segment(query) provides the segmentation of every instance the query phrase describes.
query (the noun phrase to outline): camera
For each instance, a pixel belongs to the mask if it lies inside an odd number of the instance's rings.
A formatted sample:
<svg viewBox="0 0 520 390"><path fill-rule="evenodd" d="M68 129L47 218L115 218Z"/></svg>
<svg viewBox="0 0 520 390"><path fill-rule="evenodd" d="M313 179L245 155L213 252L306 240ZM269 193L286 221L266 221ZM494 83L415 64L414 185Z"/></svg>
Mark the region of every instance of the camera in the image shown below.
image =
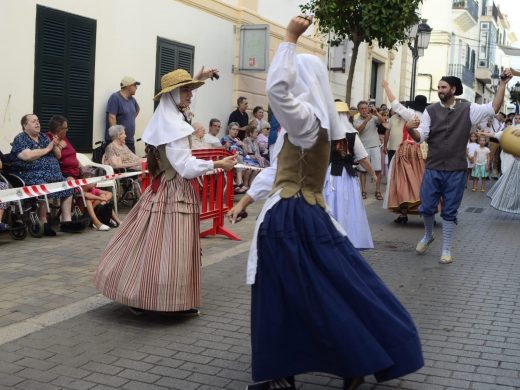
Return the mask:
<svg viewBox="0 0 520 390"><path fill-rule="evenodd" d="M213 79L218 80L220 76L219 75L218 73L214 72L213 73L211 77L210 77L212 81Z"/></svg>
<svg viewBox="0 0 520 390"><path fill-rule="evenodd" d="M500 77L501 80L506 80L507 78L507 76L505 74L501 74Z"/></svg>

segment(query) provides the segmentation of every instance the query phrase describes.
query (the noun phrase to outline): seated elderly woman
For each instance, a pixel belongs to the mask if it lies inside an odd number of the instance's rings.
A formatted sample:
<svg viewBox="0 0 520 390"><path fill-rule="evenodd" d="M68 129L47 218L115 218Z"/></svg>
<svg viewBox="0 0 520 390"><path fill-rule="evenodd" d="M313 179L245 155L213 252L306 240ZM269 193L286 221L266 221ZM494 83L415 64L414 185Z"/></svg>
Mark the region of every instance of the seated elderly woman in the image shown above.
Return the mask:
<svg viewBox="0 0 520 390"><path fill-rule="evenodd" d="M120 125L114 125L107 130L112 141L106 148L103 158L103 163L111 166L116 169L123 169L128 168L132 170L141 170L141 163L147 159L141 158L132 152L125 143L126 135L124 126Z"/></svg>
<svg viewBox="0 0 520 390"><path fill-rule="evenodd" d="M59 163L56 157L61 152L59 139L48 140L50 139L40 132L40 125L38 117L33 114L26 114L21 118L22 132L15 137L12 146L11 154L18 159L17 163L13 165L13 172L22 178L26 185L30 185L43 184L55 182L65 181L66 179L61 172ZM47 195L50 198L59 198L61 201L61 231L66 232L75 232L84 229L80 222L71 222L72 190L65 190ZM55 236L56 234L47 221L47 214L46 203L39 203L38 216L41 222L44 223L44 235L49 236Z"/></svg>
<svg viewBox="0 0 520 390"><path fill-rule="evenodd" d="M205 137L206 131L203 124L199 122L194 122L196 123L191 124L195 131L193 133L190 137L191 147L192 150L203 149L211 149L212 147L211 145L206 142Z"/></svg>
<svg viewBox="0 0 520 390"><path fill-rule="evenodd" d="M239 129L239 124L236 122L230 122L227 129L227 133L221 140L221 144L225 147L228 152L234 153L237 157L238 163L243 164L244 162L244 152L243 148L244 144L238 137ZM249 181L249 177L252 171L248 170L244 170L240 168L235 168L235 185L234 192L238 194L242 194L246 192L250 188L244 184Z"/></svg>
<svg viewBox="0 0 520 390"><path fill-rule="evenodd" d="M81 177L81 166L76 156L76 151L67 136L68 128L68 120L64 116L58 115L51 116L49 123L49 130L46 134L48 138L52 141L56 139L57 143L56 151L55 155L58 160L62 174L66 177L71 177L77 179Z"/></svg>

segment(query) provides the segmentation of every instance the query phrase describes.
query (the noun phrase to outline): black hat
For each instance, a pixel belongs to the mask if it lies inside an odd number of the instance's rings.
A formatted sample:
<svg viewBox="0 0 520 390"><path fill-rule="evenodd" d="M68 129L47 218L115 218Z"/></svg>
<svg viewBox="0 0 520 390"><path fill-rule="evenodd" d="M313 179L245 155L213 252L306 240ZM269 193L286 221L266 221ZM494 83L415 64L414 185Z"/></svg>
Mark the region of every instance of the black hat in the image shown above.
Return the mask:
<svg viewBox="0 0 520 390"><path fill-rule="evenodd" d="M463 92L463 88L462 83L460 78L453 76L443 76L440 81L444 81L446 82L452 87L456 87L456 91L455 91L454 95L457 96L461 95Z"/></svg>
<svg viewBox="0 0 520 390"><path fill-rule="evenodd" d="M407 102L407 106L415 111L424 112L425 108L428 106L427 99L424 95L417 95L414 100L415 101L411 101Z"/></svg>

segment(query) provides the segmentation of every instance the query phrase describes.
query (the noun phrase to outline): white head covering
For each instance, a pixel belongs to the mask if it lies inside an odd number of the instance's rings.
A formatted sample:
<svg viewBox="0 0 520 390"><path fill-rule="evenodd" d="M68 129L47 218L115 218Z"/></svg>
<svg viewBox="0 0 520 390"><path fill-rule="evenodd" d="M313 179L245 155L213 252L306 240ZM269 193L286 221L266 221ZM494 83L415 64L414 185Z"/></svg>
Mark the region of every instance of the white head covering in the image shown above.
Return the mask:
<svg viewBox="0 0 520 390"><path fill-rule="evenodd" d="M340 123L330 88L327 70L324 64L318 57L308 54L299 54L296 56L297 68L297 76L292 92L298 100L306 102L312 106L318 119L320 120L321 127L327 129L329 134L329 140L335 140L345 138L346 129L342 123Z"/></svg>
<svg viewBox="0 0 520 390"><path fill-rule="evenodd" d="M340 125L344 126L346 134L347 133L358 133L358 131L354 128L349 120L348 114L342 112L337 114L339 114L339 117Z"/></svg>
<svg viewBox="0 0 520 390"><path fill-rule="evenodd" d="M177 107L176 102L180 102L180 89L178 88L171 92L161 95L160 101L158 106L147 126L144 131L142 139L145 143L155 146L166 144L191 135L194 131L193 127L185 121L182 113Z"/></svg>

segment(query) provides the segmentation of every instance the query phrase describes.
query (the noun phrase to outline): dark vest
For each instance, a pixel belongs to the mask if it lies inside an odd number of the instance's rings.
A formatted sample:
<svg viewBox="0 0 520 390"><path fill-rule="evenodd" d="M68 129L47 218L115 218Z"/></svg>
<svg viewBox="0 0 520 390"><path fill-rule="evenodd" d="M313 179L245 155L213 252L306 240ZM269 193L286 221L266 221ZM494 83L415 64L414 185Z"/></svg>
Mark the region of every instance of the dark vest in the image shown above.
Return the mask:
<svg viewBox="0 0 520 390"><path fill-rule="evenodd" d="M320 129L316 142L310 149L304 149L290 143L287 133L285 136L284 143L277 157L277 171L272 193L281 188L280 194L281 198L291 198L298 194L302 194L306 202L312 205L317 204L325 209L325 202L322 193L327 169L329 162L330 144L328 140L328 134L326 129Z"/></svg>
<svg viewBox="0 0 520 390"><path fill-rule="evenodd" d="M429 169L445 171L452 171L467 170L467 165L466 152L468 139L472 124L470 118L470 102L457 102L453 109L445 108L438 103L428 106L426 109L431 119L430 130L427 142L428 144L428 154L426 162L426 168Z"/></svg>
<svg viewBox="0 0 520 390"><path fill-rule="evenodd" d="M164 176L165 180L170 180L177 176L178 172L174 169L166 155L166 148L165 150L166 145L158 145L157 149L159 153L159 167L160 171Z"/></svg>
<svg viewBox="0 0 520 390"><path fill-rule="evenodd" d="M330 158L331 166L330 174L333 176L341 176L344 168L350 176L357 176L356 170L354 168L354 145L356 137L356 133L346 133L346 139L331 142L331 154ZM337 149L337 143L347 143L340 146L343 148L348 150L348 154L344 155L339 151Z"/></svg>

